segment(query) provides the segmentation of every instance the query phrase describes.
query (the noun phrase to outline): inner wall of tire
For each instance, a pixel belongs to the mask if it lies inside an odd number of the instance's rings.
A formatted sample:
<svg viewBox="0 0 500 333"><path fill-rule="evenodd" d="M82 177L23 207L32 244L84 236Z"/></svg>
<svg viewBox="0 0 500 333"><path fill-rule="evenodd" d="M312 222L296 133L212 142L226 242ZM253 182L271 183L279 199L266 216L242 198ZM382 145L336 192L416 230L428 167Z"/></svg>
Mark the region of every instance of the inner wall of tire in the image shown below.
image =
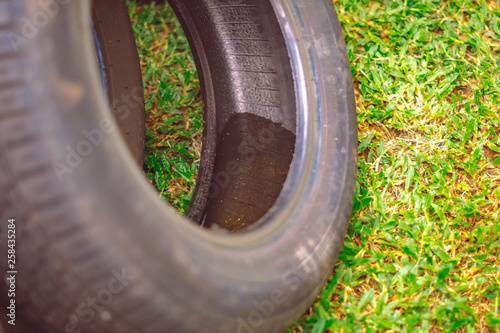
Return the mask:
<svg viewBox="0 0 500 333"><path fill-rule="evenodd" d="M96 58L101 76L102 88L115 120L126 143L137 164L142 168L144 162L145 142L145 116L143 84L138 52L132 27L125 2L120 0L92 0L92 29L96 51Z"/></svg>
<svg viewBox="0 0 500 333"><path fill-rule="evenodd" d="M204 119L203 146L197 182L187 217L197 223L202 224L206 211L205 206L219 203L210 202L211 187L215 181L213 177L214 165L218 165L217 156L220 152L221 139L225 134L225 127L233 114L252 114L269 120L280 125L292 133L296 133L296 113L294 85L287 48L278 22L272 7L268 0L251 1L247 0L226 1L218 0L188 1L168 0L185 32L191 47L199 75L204 107ZM274 204L283 184L281 184L278 192L274 191L263 205L267 210ZM293 147L295 140L293 137L292 148L285 152L291 161L293 155ZM227 158L235 160L240 158L227 151L223 153Z"/></svg>

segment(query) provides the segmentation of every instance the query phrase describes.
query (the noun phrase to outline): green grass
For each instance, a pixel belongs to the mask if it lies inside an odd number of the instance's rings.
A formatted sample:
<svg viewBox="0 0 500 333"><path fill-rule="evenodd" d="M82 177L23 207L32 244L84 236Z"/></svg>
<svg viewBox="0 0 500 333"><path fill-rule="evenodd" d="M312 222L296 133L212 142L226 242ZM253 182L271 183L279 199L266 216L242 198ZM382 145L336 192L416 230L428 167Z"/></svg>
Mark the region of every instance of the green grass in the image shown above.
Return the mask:
<svg viewBox="0 0 500 333"><path fill-rule="evenodd" d="M170 203L182 213L187 211L195 183L201 150L202 128L202 104L198 78L193 59L185 36L173 12L167 6L145 5L139 6L133 1L127 1L140 56L146 97L146 143L145 166L147 177L160 192L160 196Z"/></svg>
<svg viewBox="0 0 500 333"><path fill-rule="evenodd" d="M500 329L500 138L499 88L500 84L500 11L498 2L406 0L382 1L342 0L336 3L346 41L356 89L359 130L359 161L355 203L349 231L333 277L309 312L286 332L472 332L494 332ZM164 196L183 211L188 203L197 167L201 135L200 102L193 63L185 39L169 10L157 5L138 9L131 1L130 6L144 69L148 96L148 176L163 192Z"/></svg>

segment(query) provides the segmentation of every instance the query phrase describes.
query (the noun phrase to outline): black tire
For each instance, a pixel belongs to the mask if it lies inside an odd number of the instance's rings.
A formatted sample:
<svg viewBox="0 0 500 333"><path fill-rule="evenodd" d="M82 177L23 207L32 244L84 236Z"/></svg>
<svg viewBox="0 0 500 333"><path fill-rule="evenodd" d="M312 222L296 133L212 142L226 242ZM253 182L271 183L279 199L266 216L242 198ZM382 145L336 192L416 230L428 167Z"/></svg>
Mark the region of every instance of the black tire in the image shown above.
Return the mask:
<svg viewBox="0 0 500 333"><path fill-rule="evenodd" d="M144 159L145 135L145 122L144 99L141 70L133 32L125 2L120 0L110 0L100 1L94 0L92 6L92 28L96 58L101 76L101 88L104 92L106 102L110 107L120 133L137 164L142 167ZM4 307L0 312L0 320L7 333L15 333L38 332L38 329L18 318L15 326L8 323L9 319ZM17 54L16 45L12 43L16 36L2 40L9 44L0 44L4 47L1 51L13 51ZM44 8L44 13L50 16L57 15L59 7L51 4ZM0 96L4 97L8 104L12 102L8 93L3 95L7 90L3 85L0 89ZM12 78L7 75L1 83L6 84L12 83L19 84L16 77ZM14 14L20 14L14 6L7 4ZM7 209L3 205L2 197L0 195L0 211ZM23 35L19 36L19 48L24 44ZM4 234L0 234L0 244L6 241L2 238ZM7 66L11 63L7 59L2 63ZM15 127L14 131L21 129L23 127ZM113 16L114 20L109 20L109 16ZM0 324L0 333L4 331Z"/></svg>
<svg viewBox="0 0 500 333"><path fill-rule="evenodd" d="M145 117L143 83L136 43L127 8L124 0L92 0L92 25L102 85L104 87L105 95L121 134L138 165L142 166L144 162L145 138Z"/></svg>
<svg viewBox="0 0 500 333"><path fill-rule="evenodd" d="M39 331L134 332L278 332L290 325L312 302L330 274L341 249L351 211L356 171L357 133L352 81L341 29L331 0L233 0L179 1L171 2L186 29L195 53L205 101L204 147L198 184L189 217L202 225L217 225L240 233L228 234L205 230L172 212L147 183L117 132L104 100L93 55L88 2L70 2L60 6L59 12L16 52L0 39L0 66L10 63L16 75L0 77L0 82L10 83L0 87L0 233L7 234L7 219L16 219L16 314ZM2 1L13 20L0 28L12 34L22 34L22 17L32 17L41 10L37 1ZM5 303L8 286L3 284L0 296ZM234 223L248 214L252 217L241 223L242 229ZM8 272L7 262L2 258L0 271ZM1 253L7 253L6 242L2 242Z"/></svg>

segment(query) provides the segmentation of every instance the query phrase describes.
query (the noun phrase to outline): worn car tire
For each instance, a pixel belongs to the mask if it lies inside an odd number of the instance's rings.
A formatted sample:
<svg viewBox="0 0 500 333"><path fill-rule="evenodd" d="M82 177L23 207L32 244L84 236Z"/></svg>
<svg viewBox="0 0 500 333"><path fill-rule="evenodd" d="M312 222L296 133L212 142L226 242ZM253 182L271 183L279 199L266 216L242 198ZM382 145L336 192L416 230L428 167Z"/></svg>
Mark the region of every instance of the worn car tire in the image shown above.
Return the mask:
<svg viewBox="0 0 500 333"><path fill-rule="evenodd" d="M207 229L173 213L150 186L128 150L104 97L92 45L90 5L88 1L66 2L25 42L13 49L11 36L23 36L24 18L36 18L44 9L38 0L2 0L0 9L8 15L1 15L0 57L0 82L0 233L6 236L15 224L16 317L39 332L280 332L300 316L314 300L330 273L341 249L350 216L355 183L357 131L352 79L342 32L331 0L237 0L171 1L193 47L202 86L205 109L204 144L197 187L189 217ZM9 284L2 282L0 299L6 307ZM5 255L0 261L0 270L6 273L10 269ZM7 239L2 239L0 253L8 253Z"/></svg>
<svg viewBox="0 0 500 333"><path fill-rule="evenodd" d="M92 28L96 60L99 68L102 87L105 95L105 99L111 110L120 133L124 140L137 165L142 167L144 159L145 135L145 123L144 100L141 70L133 32L125 2L121 0L93 0L92 5ZM59 6L55 3L47 2L42 11L31 17L32 21L24 25L25 30L18 34L13 31L11 35L2 34L9 30L9 24L20 18L21 12L20 7L0 1L0 15L15 15L6 21L0 24L0 52L7 54L14 52L18 53L18 48L34 36L29 35L31 29L36 30L39 24L44 24L45 18L58 14ZM11 317L7 316L9 309L2 308L0 312L0 321L5 329L0 324L0 332L15 333L38 332L38 328L31 323L18 316L14 326L10 323ZM18 67L9 67L15 62L8 59L1 62L4 66L0 75L3 84L19 84L20 72L16 73ZM0 96L4 98L2 102L6 101L8 106L12 101L12 95L4 85L0 90ZM23 128L20 123L5 122L3 126L14 126L12 132ZM7 209L2 205L4 201L0 197L0 211ZM5 240L1 238L0 243L4 244ZM114 20L109 20L109 16L113 16ZM9 237L1 233L0 237ZM1 26L7 22L7 26ZM3 108L4 112L9 109Z"/></svg>

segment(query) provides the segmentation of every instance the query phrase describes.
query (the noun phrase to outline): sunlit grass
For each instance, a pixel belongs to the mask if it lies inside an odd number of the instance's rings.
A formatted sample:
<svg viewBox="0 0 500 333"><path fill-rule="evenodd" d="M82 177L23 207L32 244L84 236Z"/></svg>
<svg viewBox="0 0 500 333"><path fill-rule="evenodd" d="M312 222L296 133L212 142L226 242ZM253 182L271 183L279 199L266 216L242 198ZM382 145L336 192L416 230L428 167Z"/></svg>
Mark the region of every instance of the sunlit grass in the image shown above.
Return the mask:
<svg viewBox="0 0 500 333"><path fill-rule="evenodd" d="M498 4L472 1L377 1L343 0L337 6L347 44L356 90L360 142L358 176L353 218L334 277L308 315L300 320L292 331L321 332L325 330L351 332L367 331L420 332L434 331L491 332L500 327L499 299L500 293L500 232L499 209L500 197L499 58L500 41Z"/></svg>

